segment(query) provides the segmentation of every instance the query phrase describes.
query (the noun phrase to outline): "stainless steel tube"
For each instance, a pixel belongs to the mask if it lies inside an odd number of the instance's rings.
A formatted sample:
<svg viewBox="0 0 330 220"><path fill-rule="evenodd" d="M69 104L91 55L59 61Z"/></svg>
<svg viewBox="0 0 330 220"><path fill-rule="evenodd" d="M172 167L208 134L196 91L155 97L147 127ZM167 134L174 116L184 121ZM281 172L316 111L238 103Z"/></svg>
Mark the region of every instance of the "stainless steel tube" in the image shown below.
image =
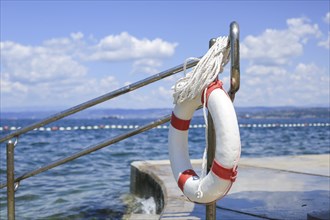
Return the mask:
<svg viewBox="0 0 330 220"><path fill-rule="evenodd" d="M216 142L214 125L213 120L211 116L210 112L208 112L207 120L208 126L207 137L208 141L207 162L207 172L208 174L210 170L215 156L215 147ZM215 220L216 218L216 202L212 202L214 203L207 204L206 207L206 220ZM212 47L216 40L214 37L213 39L211 39L209 43L209 47Z"/></svg>
<svg viewBox="0 0 330 220"><path fill-rule="evenodd" d="M14 181L19 182L24 179L31 177L43 172L71 161L83 156L91 153L101 149L105 147L118 142L122 140L140 133L151 129L169 121L170 121L171 115L167 115L157 120L145 125L133 130L121 135L119 135L111 139L108 139L101 142L95 145L93 145L83 150L68 157L61 159L42 167L32 171L24 174L15 179L9 179L11 180L10 185L4 183L0 184L0 188L9 187L15 186L14 185ZM13 176L10 177L13 178Z"/></svg>
<svg viewBox="0 0 330 220"><path fill-rule="evenodd" d="M14 220L15 218L15 199L14 172L14 149L15 145L10 139L7 144L7 206L8 216L8 220Z"/></svg>
<svg viewBox="0 0 330 220"><path fill-rule="evenodd" d="M71 108L51 116L33 124L25 127L5 136L0 138L0 143L2 142L18 136L34 129L48 124L56 121L60 119L73 114L79 112L88 108L106 101L121 95L135 90L139 88L167 77L175 74L179 72L183 71L183 64L177 66L149 77L121 88L98 97L89 101L83 103ZM194 60L187 63L186 68L190 68L194 66L198 63L198 60Z"/></svg>

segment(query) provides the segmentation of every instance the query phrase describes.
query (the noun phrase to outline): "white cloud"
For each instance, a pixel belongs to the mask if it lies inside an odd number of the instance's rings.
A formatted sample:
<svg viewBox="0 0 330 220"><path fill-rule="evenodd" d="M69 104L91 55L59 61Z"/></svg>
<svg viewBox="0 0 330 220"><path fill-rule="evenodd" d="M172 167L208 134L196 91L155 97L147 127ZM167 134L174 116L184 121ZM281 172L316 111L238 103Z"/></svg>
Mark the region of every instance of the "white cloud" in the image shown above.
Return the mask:
<svg viewBox="0 0 330 220"><path fill-rule="evenodd" d="M73 40L79 40L83 38L84 37L83 33L79 32L75 33L71 33L70 35Z"/></svg>
<svg viewBox="0 0 330 220"><path fill-rule="evenodd" d="M150 58L163 58L172 56L178 43L170 43L163 40L159 38L153 40L145 39L139 39L135 37L130 35L126 31L118 35L110 35L100 40L96 47L94 52L90 55L89 59L94 60L116 61L125 60L139 59Z"/></svg>
<svg viewBox="0 0 330 220"><path fill-rule="evenodd" d="M109 76L99 79L95 78L90 78L77 81L79 82L73 86L69 88L67 88L67 93L71 98L75 98L78 102L87 101L87 100L104 94L114 90L118 88L119 87L119 83L117 79L113 76Z"/></svg>
<svg viewBox="0 0 330 220"><path fill-rule="evenodd" d="M322 40L318 42L318 46L323 47L327 49L329 49L330 47L330 31L328 31L328 33L327 38ZM324 16L323 20L325 23L329 25L330 23L330 12L326 12L328 13Z"/></svg>
<svg viewBox="0 0 330 220"><path fill-rule="evenodd" d="M324 40L319 42L318 45L318 46L325 47L323 48L329 49L330 47L330 30L328 33L327 39Z"/></svg>
<svg viewBox="0 0 330 220"><path fill-rule="evenodd" d="M99 85L103 90L109 91L109 89L113 89L114 87L118 87L119 85L119 84L114 76L108 76L106 77L101 79Z"/></svg>
<svg viewBox="0 0 330 220"><path fill-rule="evenodd" d="M85 41L83 33L79 32L75 33L71 33L69 37L58 38L54 38L47 40L43 42L42 47L44 47L52 51L52 53L57 54L66 54L70 56L78 59L82 59L86 57L89 51L88 50L89 45L87 44L91 42L89 42Z"/></svg>
<svg viewBox="0 0 330 220"><path fill-rule="evenodd" d="M303 54L303 46L311 36L316 38L321 36L321 33L319 29L317 24L313 24L306 18L293 18L287 20L287 29L280 30L274 29L266 29L262 34L258 36L254 36L250 35L246 37L243 41L241 45L241 58L249 60L252 64L257 65L279 65L288 64L292 58Z"/></svg>
<svg viewBox="0 0 330 220"><path fill-rule="evenodd" d="M316 64L312 63L309 64L299 63L296 67L294 71L295 75L297 74L307 76L313 76L318 73L320 72L324 72L324 70L321 70Z"/></svg>
<svg viewBox="0 0 330 220"><path fill-rule="evenodd" d="M128 97L126 101L126 103L129 98L129 102L133 104L132 105L128 107L137 108L156 108L154 107L160 108L169 107L169 105L172 105L173 101L173 95L172 97L173 92L170 88L170 86L166 87L167 86L160 86L154 85L152 89L150 87L148 91L143 90L135 91L131 93L128 94Z"/></svg>
<svg viewBox="0 0 330 220"><path fill-rule="evenodd" d="M159 86L158 88L153 91L152 90L153 100L157 100L157 106L161 107L165 107L173 103L173 90L169 87Z"/></svg>
<svg viewBox="0 0 330 220"><path fill-rule="evenodd" d="M21 93L26 93L28 90L27 86L19 82L11 82L9 78L9 74L7 73L2 73L1 75L1 79L0 83L1 91L5 93L13 93L13 91L15 91Z"/></svg>
<svg viewBox="0 0 330 220"><path fill-rule="evenodd" d="M329 93L330 77L326 70L318 66L314 62L310 63L297 63L291 71L286 68L278 69L274 67L262 66L251 66L249 74L245 75L242 75L242 82L240 91L238 92L236 102L248 106L251 102L255 105L266 106L297 105L305 106L304 105L320 104L329 103ZM281 72L281 74L274 74L275 70Z"/></svg>
<svg viewBox="0 0 330 220"><path fill-rule="evenodd" d="M170 88L166 88L162 86L159 86L158 89L153 92L156 96L171 100L173 96L173 92Z"/></svg>
<svg viewBox="0 0 330 220"><path fill-rule="evenodd" d="M242 70L241 83L241 88L237 96L237 102L243 105L259 105L263 106L296 105L308 105L329 103L329 76L326 70L312 62L308 63L302 62L297 62L297 56L304 56L304 49L309 39L319 39L323 36L318 25L313 23L307 18L293 18L286 20L287 28L283 29L267 29L257 36L248 35L241 44L241 58L248 61L246 69ZM329 40L319 42L319 46L328 47Z"/></svg>
<svg viewBox="0 0 330 220"><path fill-rule="evenodd" d="M153 59L149 58L151 59L142 59L134 61L133 66L132 73L141 73L154 74L160 72L159 68L162 64L163 63L159 60L157 59Z"/></svg>
<svg viewBox="0 0 330 220"><path fill-rule="evenodd" d="M1 56L1 89L2 107L12 105L11 100L15 97L15 104L30 105L46 105L50 104L71 106L82 101L82 99L87 100L111 91L119 87L121 83L117 79L115 74L107 77L99 77L96 75L90 75L87 64L91 62L91 55L99 57L93 61L103 60L112 61L124 60L132 65L132 72L136 73L139 72L147 74L156 72L162 64L162 60L173 55L177 44L167 42L158 38L153 40L143 39L138 39L126 33L118 35L111 35L99 40L84 38L84 33L78 32L76 33L71 33L69 37L48 39L38 46L25 45L15 42L8 41L0 42Z"/></svg>
<svg viewBox="0 0 330 220"><path fill-rule="evenodd" d="M280 66L272 66L256 65L252 65L248 67L245 72L248 74L253 75L270 75L268 74L277 75L285 75L287 71L282 67Z"/></svg>
<svg viewBox="0 0 330 220"><path fill-rule="evenodd" d="M312 100L323 100L323 104L329 102L329 92L330 78L328 74L325 69L319 67L314 63L307 63L309 64L302 63L298 63L295 68L292 74L287 78L290 83L288 87L290 96L291 96L297 100L301 100L300 103L309 103L314 101Z"/></svg>
<svg viewBox="0 0 330 220"><path fill-rule="evenodd" d="M61 79L66 78L74 78L84 76L88 70L71 57L65 54L55 54L51 49L40 46L37 47L27 46L12 42L1 42L1 47L2 61L1 66L4 73L8 74L7 78L14 82L32 84Z"/></svg>
<svg viewBox="0 0 330 220"><path fill-rule="evenodd" d="M288 19L287 22L289 32L294 34L295 35L300 38L306 37L308 35L319 37L321 36L321 33L317 24L311 24L310 20L307 18L290 18L292 19Z"/></svg>

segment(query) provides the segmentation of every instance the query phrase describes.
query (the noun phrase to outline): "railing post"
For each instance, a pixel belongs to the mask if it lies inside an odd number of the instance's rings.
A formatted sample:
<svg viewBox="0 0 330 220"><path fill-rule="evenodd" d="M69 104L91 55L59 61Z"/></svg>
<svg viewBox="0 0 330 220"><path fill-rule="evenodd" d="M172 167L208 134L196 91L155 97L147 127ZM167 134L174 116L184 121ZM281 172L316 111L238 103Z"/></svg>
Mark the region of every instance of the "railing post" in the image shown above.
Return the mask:
<svg viewBox="0 0 330 220"><path fill-rule="evenodd" d="M10 139L7 144L7 206L8 216L8 220L14 220L15 218L15 192L14 173L14 149L15 145Z"/></svg>
<svg viewBox="0 0 330 220"><path fill-rule="evenodd" d="M214 124L210 113L208 112L207 122L208 124L208 134L207 136L208 140L207 163L207 174L210 170L215 156L215 150L216 142ZM206 220L215 220L216 218L216 202L212 202L214 203L208 204L206 206ZM214 38L209 41L209 48L213 47L212 46L216 41L216 39Z"/></svg>
<svg viewBox="0 0 330 220"><path fill-rule="evenodd" d="M228 93L233 103L235 97L235 93L239 90L240 84L240 73L239 40L239 27L238 23L234 21L230 25L230 31L229 35L230 39L230 50L231 58L230 81L230 89ZM215 156L215 150L216 142L214 124L211 116L208 112L208 118L207 116L208 124L208 140L207 163L207 174L210 170ZM216 202L206 205L206 220L216 220ZM215 37L209 41L209 49L216 41Z"/></svg>

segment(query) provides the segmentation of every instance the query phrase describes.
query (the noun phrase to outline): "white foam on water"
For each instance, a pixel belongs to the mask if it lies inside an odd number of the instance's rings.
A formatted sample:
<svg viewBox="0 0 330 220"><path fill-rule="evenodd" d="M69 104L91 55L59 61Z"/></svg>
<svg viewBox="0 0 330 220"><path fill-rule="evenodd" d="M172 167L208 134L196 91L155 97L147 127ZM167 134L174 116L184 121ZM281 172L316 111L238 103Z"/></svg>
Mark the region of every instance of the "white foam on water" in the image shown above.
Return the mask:
<svg viewBox="0 0 330 220"><path fill-rule="evenodd" d="M155 200L153 197L146 198L142 198L138 197L137 196L132 194L128 194L123 197L123 200L124 202L127 206L126 214L130 215L133 214L147 214L152 215L157 214L157 208Z"/></svg>
<svg viewBox="0 0 330 220"><path fill-rule="evenodd" d="M143 214L156 214L156 205L155 201L153 197L151 197L147 199L137 198L137 202L141 205L140 207L140 211L141 210Z"/></svg>

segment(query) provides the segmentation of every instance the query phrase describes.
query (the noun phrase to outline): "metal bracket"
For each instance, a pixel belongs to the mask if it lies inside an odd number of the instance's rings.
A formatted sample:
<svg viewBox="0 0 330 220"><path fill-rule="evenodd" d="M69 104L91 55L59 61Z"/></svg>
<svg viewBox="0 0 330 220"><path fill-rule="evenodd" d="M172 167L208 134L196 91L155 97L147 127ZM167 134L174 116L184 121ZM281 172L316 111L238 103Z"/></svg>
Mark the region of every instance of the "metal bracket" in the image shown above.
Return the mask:
<svg viewBox="0 0 330 220"><path fill-rule="evenodd" d="M228 94L230 97L232 101L234 101L235 95L235 93L239 90L240 84L240 64L239 43L239 27L238 23L234 21L230 25L230 34L229 32L230 40L230 53L231 59L230 80L230 88L228 92Z"/></svg>

